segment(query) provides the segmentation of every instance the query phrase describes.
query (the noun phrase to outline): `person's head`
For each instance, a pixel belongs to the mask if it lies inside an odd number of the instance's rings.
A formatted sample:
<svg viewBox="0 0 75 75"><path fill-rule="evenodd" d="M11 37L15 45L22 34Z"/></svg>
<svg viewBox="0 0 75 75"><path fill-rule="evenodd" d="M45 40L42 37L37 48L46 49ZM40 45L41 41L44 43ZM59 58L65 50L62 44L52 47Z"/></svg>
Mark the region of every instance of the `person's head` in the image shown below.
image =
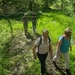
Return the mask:
<svg viewBox="0 0 75 75"><path fill-rule="evenodd" d="M36 16L36 13L33 13L32 16Z"/></svg>
<svg viewBox="0 0 75 75"><path fill-rule="evenodd" d="M65 35L70 36L71 36L72 30L70 28L66 28L64 32Z"/></svg>
<svg viewBox="0 0 75 75"><path fill-rule="evenodd" d="M43 37L47 38L49 34L49 31L45 29L45 31L44 29L42 33Z"/></svg>
<svg viewBox="0 0 75 75"><path fill-rule="evenodd" d="M25 13L24 16L27 16L27 13Z"/></svg>

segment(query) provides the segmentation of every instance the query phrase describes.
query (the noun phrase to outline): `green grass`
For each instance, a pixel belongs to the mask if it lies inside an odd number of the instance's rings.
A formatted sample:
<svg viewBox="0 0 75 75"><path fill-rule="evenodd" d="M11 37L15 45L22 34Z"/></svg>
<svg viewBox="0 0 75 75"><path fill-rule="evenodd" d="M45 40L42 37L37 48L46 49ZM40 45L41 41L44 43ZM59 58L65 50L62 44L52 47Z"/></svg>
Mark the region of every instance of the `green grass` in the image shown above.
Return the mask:
<svg viewBox="0 0 75 75"><path fill-rule="evenodd" d="M75 18L73 17L69 17L64 15L60 12L46 12L39 16L38 18L37 23L37 32L40 34L42 34L42 30L44 29L48 29L49 31L49 36L50 36L52 40L52 44L54 45L53 48L54 48L57 41L57 38L61 35L63 34L64 30L66 27L70 27L72 30L72 43L73 49L71 53L70 51L70 57L71 55L70 60L70 67L73 74L74 74L75 70L74 68L75 64L74 59L75 61L75 54L74 56L75 52L75 40L74 42L75 38L75 34L74 29L75 31L74 27L75 29L75 20L74 22ZM23 27L22 20L20 19L21 20L16 20L16 16L15 19L8 18L4 18L0 20L0 72L1 70L0 75L10 75L9 68L9 62L7 62L11 59L13 59L8 56L9 55L9 51L8 47L10 46L9 43L9 41L10 43L13 38L14 40L14 37L23 33L24 32ZM24 74L29 75L31 75L32 72L32 75L34 75L34 73L37 75L38 75L40 71L39 67L40 67L38 60L34 62L31 62L28 67L24 73ZM29 34L30 32L33 36L32 25L30 20L29 22L29 28L28 26L29 30L28 28ZM35 65L36 63L36 67ZM38 72L37 70L38 68ZM18 61L18 58L17 59Z"/></svg>
<svg viewBox="0 0 75 75"><path fill-rule="evenodd" d="M49 34L52 38L53 43L55 43L57 38L58 38L58 36L63 34L63 30L67 27L69 27L74 31L74 30L75 24L74 26L75 22L74 24L74 19L71 18L61 14L57 13L47 13L49 14L45 13L42 17L41 15L41 19L38 19L38 22L37 31L41 33L44 28L45 30L45 28L49 30L50 34ZM73 36L74 38L75 36L74 37L75 34L73 31Z"/></svg>
<svg viewBox="0 0 75 75"><path fill-rule="evenodd" d="M71 52L70 50L70 67L72 72L73 70L73 75L74 75L75 69L74 68L75 64L74 59L75 61L75 45L73 45L73 48Z"/></svg>

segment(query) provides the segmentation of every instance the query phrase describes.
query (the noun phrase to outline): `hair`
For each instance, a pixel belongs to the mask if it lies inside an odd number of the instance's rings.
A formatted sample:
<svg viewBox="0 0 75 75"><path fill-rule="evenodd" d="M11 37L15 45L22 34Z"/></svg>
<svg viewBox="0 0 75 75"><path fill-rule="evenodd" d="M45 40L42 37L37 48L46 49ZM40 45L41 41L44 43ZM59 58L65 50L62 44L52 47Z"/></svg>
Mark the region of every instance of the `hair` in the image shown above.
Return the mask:
<svg viewBox="0 0 75 75"><path fill-rule="evenodd" d="M24 16L27 16L27 13L25 13Z"/></svg>
<svg viewBox="0 0 75 75"><path fill-rule="evenodd" d="M64 32L65 34L70 33L73 31L69 28L66 28Z"/></svg>
<svg viewBox="0 0 75 75"><path fill-rule="evenodd" d="M41 32L43 33L47 32L49 35L49 31L46 29L45 29Z"/></svg>

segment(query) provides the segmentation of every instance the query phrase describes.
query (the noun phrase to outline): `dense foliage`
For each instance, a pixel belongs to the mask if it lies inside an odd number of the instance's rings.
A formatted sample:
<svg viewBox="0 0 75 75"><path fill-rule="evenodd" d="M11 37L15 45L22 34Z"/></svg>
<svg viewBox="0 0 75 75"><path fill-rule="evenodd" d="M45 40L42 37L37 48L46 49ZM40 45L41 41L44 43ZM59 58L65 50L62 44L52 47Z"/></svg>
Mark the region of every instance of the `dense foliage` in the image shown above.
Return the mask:
<svg viewBox="0 0 75 75"><path fill-rule="evenodd" d="M63 10L64 13L65 11L66 15L68 12L68 15L73 14L74 11L75 13L75 0L0 0L0 14L13 14L19 12L24 12L31 11L35 11L43 9L48 9L53 8L59 10Z"/></svg>

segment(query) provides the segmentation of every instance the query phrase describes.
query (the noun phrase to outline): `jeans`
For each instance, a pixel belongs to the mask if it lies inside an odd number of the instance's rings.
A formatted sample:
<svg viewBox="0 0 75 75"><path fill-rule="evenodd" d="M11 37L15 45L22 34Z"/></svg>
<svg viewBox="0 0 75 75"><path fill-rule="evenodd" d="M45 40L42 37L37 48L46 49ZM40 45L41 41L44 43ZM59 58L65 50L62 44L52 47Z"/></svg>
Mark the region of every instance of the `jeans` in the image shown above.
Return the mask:
<svg viewBox="0 0 75 75"><path fill-rule="evenodd" d="M46 69L45 65L45 61L47 57L48 53L44 54L41 54L37 53L37 55L41 64L41 71L42 75L45 73Z"/></svg>

